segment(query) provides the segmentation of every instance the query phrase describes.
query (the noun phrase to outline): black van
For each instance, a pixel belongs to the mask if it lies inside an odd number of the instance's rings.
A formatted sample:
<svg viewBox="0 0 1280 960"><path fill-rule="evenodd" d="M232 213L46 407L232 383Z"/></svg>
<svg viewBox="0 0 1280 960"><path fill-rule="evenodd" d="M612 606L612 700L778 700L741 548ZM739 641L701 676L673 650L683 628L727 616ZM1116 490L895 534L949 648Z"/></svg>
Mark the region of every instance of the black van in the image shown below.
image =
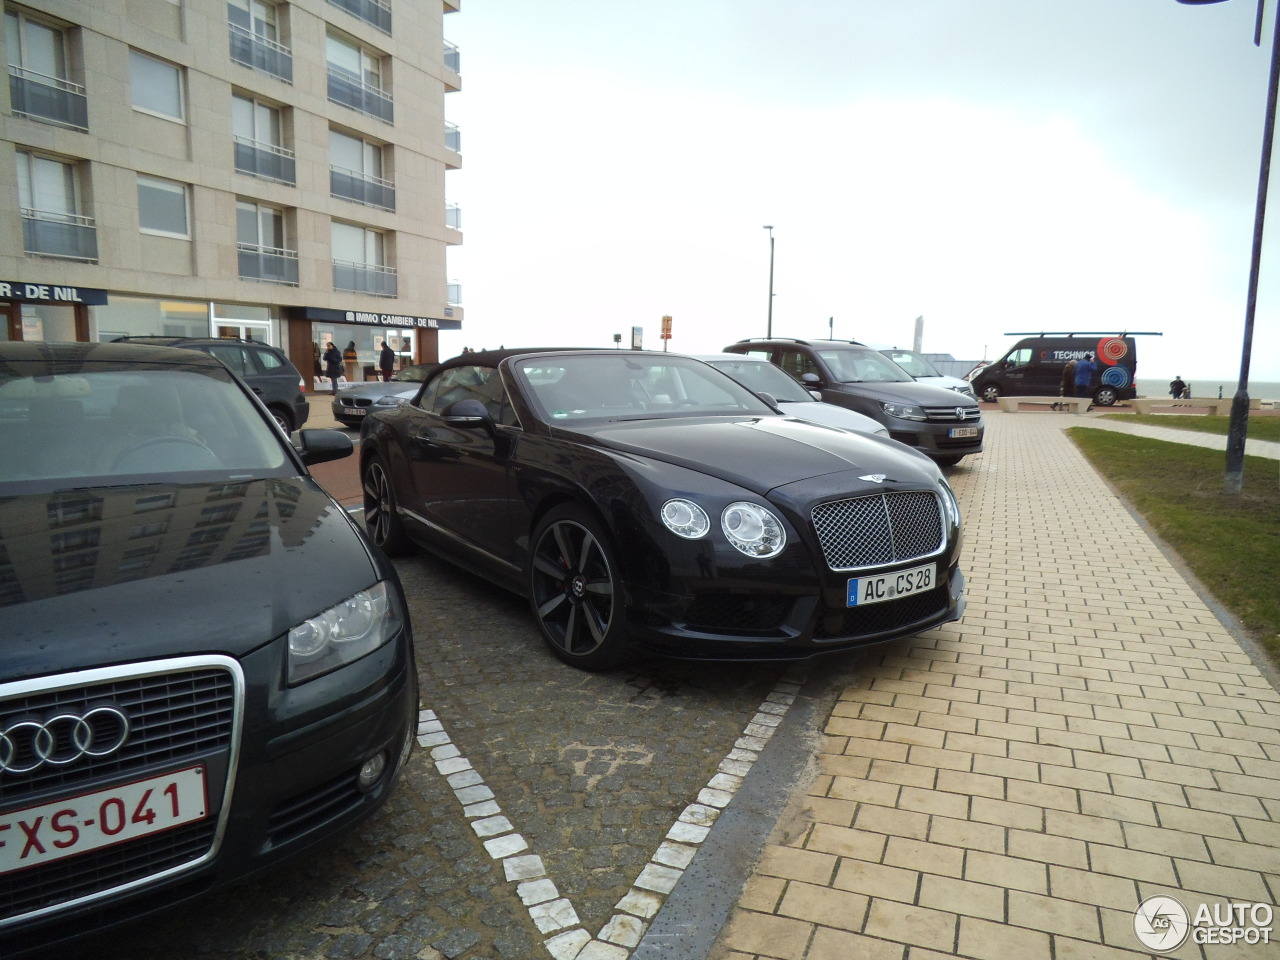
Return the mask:
<svg viewBox="0 0 1280 960"><path fill-rule="evenodd" d="M1136 397L1136 342L1130 333L1063 332L1030 335L1010 334L1024 337L1002 357L972 375L971 383L977 396L983 401L994 402L1001 396L1060 396L1063 367L1071 360L1080 360L1092 353L1102 369L1091 385L1094 404L1107 406Z"/></svg>

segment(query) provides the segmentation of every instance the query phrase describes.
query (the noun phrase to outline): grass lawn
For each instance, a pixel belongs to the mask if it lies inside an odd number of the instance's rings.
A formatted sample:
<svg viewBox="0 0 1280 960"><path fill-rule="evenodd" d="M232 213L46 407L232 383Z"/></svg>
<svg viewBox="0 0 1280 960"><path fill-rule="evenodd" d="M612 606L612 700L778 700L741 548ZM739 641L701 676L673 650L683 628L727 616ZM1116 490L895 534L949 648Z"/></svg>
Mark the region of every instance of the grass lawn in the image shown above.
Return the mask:
<svg viewBox="0 0 1280 960"><path fill-rule="evenodd" d="M1165 542L1175 549L1197 578L1269 653L1273 663L1280 667L1280 591L1276 576L1280 568L1280 465L1274 460L1246 456L1243 496L1230 498L1223 494L1224 453L1218 451L1101 430L1073 427L1068 433L1098 471L1110 481ZM1182 417L1159 415L1142 420L1222 420L1224 433L1226 417Z"/></svg>
<svg viewBox="0 0 1280 960"><path fill-rule="evenodd" d="M1228 436L1229 417L1212 415L1142 414L1107 414L1103 419L1115 419L1130 423L1138 423L1178 429L1183 429ZM1280 442L1280 417L1270 413L1260 416L1258 411L1252 411L1247 424L1247 438Z"/></svg>

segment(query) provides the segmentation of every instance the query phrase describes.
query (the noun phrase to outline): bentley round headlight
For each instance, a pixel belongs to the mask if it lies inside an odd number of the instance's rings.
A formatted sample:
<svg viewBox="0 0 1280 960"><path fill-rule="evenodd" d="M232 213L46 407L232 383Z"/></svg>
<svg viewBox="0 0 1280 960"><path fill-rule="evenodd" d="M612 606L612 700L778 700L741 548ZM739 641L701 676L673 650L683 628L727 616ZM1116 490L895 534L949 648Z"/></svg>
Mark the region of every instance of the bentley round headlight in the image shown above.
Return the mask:
<svg viewBox="0 0 1280 960"><path fill-rule="evenodd" d="M741 552L749 556L763 559L775 556L782 551L786 542L785 530L780 520L766 508L750 502L735 502L725 508L721 517L722 529L730 543Z"/></svg>
<svg viewBox="0 0 1280 960"><path fill-rule="evenodd" d="M666 502L661 509L662 522L674 533L688 539L697 539L706 535L710 528L710 522L706 513L697 503L684 499L674 499Z"/></svg>

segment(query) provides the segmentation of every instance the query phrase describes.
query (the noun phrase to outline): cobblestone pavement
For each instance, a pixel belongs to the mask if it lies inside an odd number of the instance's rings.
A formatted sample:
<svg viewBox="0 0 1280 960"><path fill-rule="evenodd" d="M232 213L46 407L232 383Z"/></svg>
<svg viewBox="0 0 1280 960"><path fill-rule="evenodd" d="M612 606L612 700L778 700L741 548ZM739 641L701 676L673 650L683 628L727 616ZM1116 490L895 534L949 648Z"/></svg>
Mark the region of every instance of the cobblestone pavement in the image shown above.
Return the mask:
<svg viewBox="0 0 1280 960"><path fill-rule="evenodd" d="M1228 904L1262 904L1265 918L1280 897L1280 693L1238 640L1062 433L1063 426L1091 426L1083 417L988 413L987 449L951 475L965 514L969 606L962 622L887 648L867 661L826 719L817 775L796 789L717 947L712 960L932 960L952 956L1006 960L1112 960L1149 955L1138 938L1136 909L1147 897L1173 896L1195 917L1202 903L1226 917ZM1271 943L1198 944L1195 933L1170 955L1183 958L1266 960L1280 956L1280 924L1270 923ZM1180 931L1148 922L1147 936Z"/></svg>

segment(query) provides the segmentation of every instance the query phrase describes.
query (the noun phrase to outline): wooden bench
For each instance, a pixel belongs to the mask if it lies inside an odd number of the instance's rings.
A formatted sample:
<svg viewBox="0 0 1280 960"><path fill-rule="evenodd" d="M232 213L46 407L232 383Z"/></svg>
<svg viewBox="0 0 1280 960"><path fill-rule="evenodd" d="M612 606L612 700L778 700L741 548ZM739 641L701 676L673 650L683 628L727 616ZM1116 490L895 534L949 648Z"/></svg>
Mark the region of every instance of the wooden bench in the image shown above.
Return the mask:
<svg viewBox="0 0 1280 960"><path fill-rule="evenodd" d="M1062 407L1069 407L1074 414L1085 414L1093 401L1089 398L1042 396L999 396L998 401L1001 410L1007 412L1018 412L1020 404L1030 404Z"/></svg>
<svg viewBox="0 0 1280 960"><path fill-rule="evenodd" d="M1194 397L1185 399L1161 398L1148 398L1129 399L1128 404L1136 413L1147 414L1158 412L1174 413L1200 409L1208 409L1214 414L1224 416L1230 414L1233 398L1198 398ZM1261 409L1261 398L1250 398L1250 410Z"/></svg>

